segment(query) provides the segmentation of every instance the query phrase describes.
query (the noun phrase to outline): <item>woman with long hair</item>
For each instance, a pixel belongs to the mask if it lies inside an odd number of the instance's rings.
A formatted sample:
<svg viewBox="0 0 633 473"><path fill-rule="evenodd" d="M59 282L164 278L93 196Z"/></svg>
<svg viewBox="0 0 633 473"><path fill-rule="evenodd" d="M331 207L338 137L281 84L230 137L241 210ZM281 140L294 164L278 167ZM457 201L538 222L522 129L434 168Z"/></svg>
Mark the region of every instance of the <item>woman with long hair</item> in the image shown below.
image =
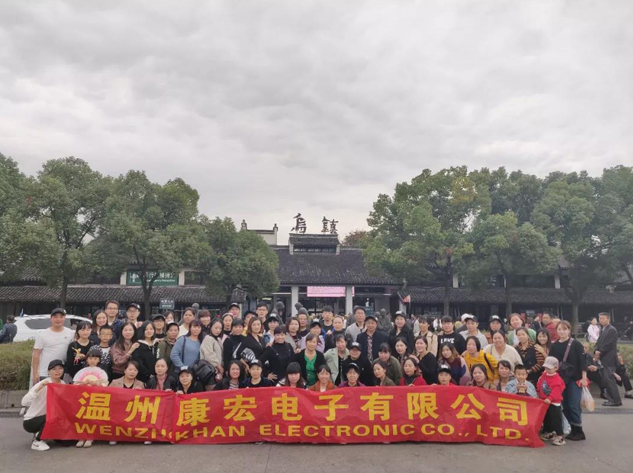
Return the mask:
<svg viewBox="0 0 633 473"><path fill-rule="evenodd" d="M537 337L536 345L539 345L543 350L546 356L548 355L550 350L551 344L551 336L550 332L546 329L542 329L537 332Z"/></svg>
<svg viewBox="0 0 633 473"><path fill-rule="evenodd" d="M541 346L534 343L531 339L528 332L525 328L522 327L515 330L515 332L518 342L516 348L522 360L522 364L528 372L528 380L535 385L538 381L543 369L543 364L547 354Z"/></svg>
<svg viewBox="0 0 633 473"><path fill-rule="evenodd" d="M136 326L131 322L125 322L121 327L120 335L113 345L111 350L112 366L112 377L115 379L122 377L128 363L131 359L131 357L135 350L139 348L140 344L136 340Z"/></svg>
<svg viewBox="0 0 633 473"><path fill-rule="evenodd" d="M394 348L394 356L400 363L402 365L404 361L410 354L410 350L407 338L401 337L397 337L399 338L395 341Z"/></svg>
<svg viewBox="0 0 633 473"><path fill-rule="evenodd" d="M190 325L196 318L196 314L195 309L191 307L188 307L184 310L180 324L179 337L185 336L189 333Z"/></svg>
<svg viewBox="0 0 633 473"><path fill-rule="evenodd" d="M448 342L445 342L440 345L440 355L438 361L438 365L447 365L450 367L452 380L454 384L464 386L470 381L470 374L465 361L458 353L452 343Z"/></svg>
<svg viewBox="0 0 633 473"><path fill-rule="evenodd" d="M426 381L420 374L419 367L419 363L418 359L414 356L410 356L405 360L403 364L403 368L404 376L400 379L399 386L422 386L427 385Z"/></svg>
<svg viewBox="0 0 633 473"><path fill-rule="evenodd" d="M92 331L92 326L90 322L86 321L81 321L76 325L75 340L69 344L66 357L65 376L69 382L74 378L78 371L84 367L87 354L92 344L90 338Z"/></svg>
<svg viewBox="0 0 633 473"><path fill-rule="evenodd" d="M373 370L373 374L376 381L375 384L377 386L395 386L394 381L390 379L387 375L387 363L379 359L374 361L372 366Z"/></svg>
<svg viewBox="0 0 633 473"><path fill-rule="evenodd" d="M202 325L198 320L193 320L189 325L189 332L184 336L180 336L171 350L170 357L176 372L180 374L180 369L184 366L192 367L200 360L200 349L204 334L202 331Z"/></svg>
<svg viewBox="0 0 633 473"><path fill-rule="evenodd" d="M276 386L304 389L306 388L306 382L302 375L301 367L298 362L292 362L287 365L285 376Z"/></svg>
<svg viewBox="0 0 633 473"><path fill-rule="evenodd" d="M244 388L244 370L243 365L240 360L233 359L228 363L228 367L226 371L226 376L214 386L213 390L234 390Z"/></svg>
<svg viewBox="0 0 633 473"><path fill-rule="evenodd" d="M488 372L487 368L482 364L478 363L472 366L471 373L472 379L466 384L469 386L476 387L484 389L494 390L494 387L490 381L488 376Z"/></svg>
<svg viewBox="0 0 633 473"><path fill-rule="evenodd" d="M404 339L405 343L409 350L413 350L414 340L414 335L412 330L407 325L405 316L401 311L397 311L394 317L394 326L389 334L391 347L393 356L401 360L401 364L404 359L397 354L396 344L399 339Z"/></svg>
<svg viewBox="0 0 633 473"><path fill-rule="evenodd" d="M138 349L133 352L132 360L137 362L139 372L137 377L141 382L146 383L149 381L150 376L155 374L154 368L156 363L157 356L156 355L157 340L155 337L155 331L153 323L149 321L145 321L137 331L137 338L139 345Z"/></svg>
<svg viewBox="0 0 633 473"><path fill-rule="evenodd" d="M437 369L438 365L436 356L435 355L436 351L432 351L429 342L429 336L421 335L414 340L414 356L420 361L418 366L427 385L435 384L437 381ZM435 337L435 347L437 344L437 337Z"/></svg>
<svg viewBox="0 0 633 473"><path fill-rule="evenodd" d="M90 339L91 345L100 345L99 332L100 328L107 325L108 319L106 313L102 310L98 310L93 314L92 331L90 335Z"/></svg>
<svg viewBox="0 0 633 473"><path fill-rule="evenodd" d="M287 334L286 341L292 345L295 353L300 353L301 349L300 345L302 337L300 333L300 325L299 321L296 317L292 317L287 320L286 327L286 332Z"/></svg>
<svg viewBox="0 0 633 473"><path fill-rule="evenodd" d="M263 335L264 331L262 322L258 317L254 316L249 319L247 334L245 337L243 342L246 348L249 348L257 359L261 357L265 348L265 341Z"/></svg>

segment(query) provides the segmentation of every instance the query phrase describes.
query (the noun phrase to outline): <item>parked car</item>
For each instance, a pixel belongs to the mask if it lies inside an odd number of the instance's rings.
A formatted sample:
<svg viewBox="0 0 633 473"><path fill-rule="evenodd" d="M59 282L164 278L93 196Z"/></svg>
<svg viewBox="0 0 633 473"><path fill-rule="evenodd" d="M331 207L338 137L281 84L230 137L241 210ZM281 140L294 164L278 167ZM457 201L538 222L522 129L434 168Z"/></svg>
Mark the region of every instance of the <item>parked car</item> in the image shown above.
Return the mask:
<svg viewBox="0 0 633 473"><path fill-rule="evenodd" d="M13 341L13 342L17 342L35 339L38 331L46 329L50 327L50 314L39 314L37 315L24 315L20 317L16 317L15 323L17 328L17 333ZM92 323L90 319L84 317L73 315L66 315L65 326L74 329L79 321L86 321Z"/></svg>

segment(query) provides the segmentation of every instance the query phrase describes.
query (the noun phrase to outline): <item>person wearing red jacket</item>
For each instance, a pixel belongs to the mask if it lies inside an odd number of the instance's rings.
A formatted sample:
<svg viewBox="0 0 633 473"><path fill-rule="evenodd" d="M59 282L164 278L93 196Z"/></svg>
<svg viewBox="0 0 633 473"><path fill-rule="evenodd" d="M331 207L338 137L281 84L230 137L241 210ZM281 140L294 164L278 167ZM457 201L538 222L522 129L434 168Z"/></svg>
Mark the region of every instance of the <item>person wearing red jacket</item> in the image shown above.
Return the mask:
<svg viewBox="0 0 633 473"><path fill-rule="evenodd" d="M543 365L545 371L540 377L537 383L537 390L539 397L549 406L543 422L543 433L540 438L543 440L552 440L552 445L559 446L565 445L565 441L563 437L563 430L561 404L565 387L565 383L558 373L559 363L555 357L547 357Z"/></svg>
<svg viewBox="0 0 633 473"><path fill-rule="evenodd" d="M412 356L406 358L403 365L404 376L400 379L399 384L401 386L423 386L427 385L426 381L420 374L418 365L420 361L416 358Z"/></svg>

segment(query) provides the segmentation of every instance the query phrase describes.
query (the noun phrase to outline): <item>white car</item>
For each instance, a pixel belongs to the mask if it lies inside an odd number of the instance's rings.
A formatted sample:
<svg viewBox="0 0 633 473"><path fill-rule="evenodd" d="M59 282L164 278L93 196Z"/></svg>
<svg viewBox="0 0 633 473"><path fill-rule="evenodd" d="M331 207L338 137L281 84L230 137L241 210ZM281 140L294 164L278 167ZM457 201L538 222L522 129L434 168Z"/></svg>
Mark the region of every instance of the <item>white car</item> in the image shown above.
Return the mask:
<svg viewBox="0 0 633 473"><path fill-rule="evenodd" d="M50 327L50 314L39 314L37 315L24 315L16 318L15 323L18 332L12 342L18 342L35 339L38 332ZM67 315L65 321L65 326L74 329L79 321L86 321L92 323L90 319L84 317L73 315Z"/></svg>

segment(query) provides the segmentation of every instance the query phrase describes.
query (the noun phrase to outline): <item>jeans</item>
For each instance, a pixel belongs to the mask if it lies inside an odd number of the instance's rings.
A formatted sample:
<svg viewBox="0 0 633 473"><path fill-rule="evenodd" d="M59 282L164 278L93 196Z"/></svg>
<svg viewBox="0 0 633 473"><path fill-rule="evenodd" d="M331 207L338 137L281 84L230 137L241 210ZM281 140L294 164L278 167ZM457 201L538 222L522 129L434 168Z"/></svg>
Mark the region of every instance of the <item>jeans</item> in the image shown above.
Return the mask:
<svg viewBox="0 0 633 473"><path fill-rule="evenodd" d="M566 388L563 392L563 399L562 403L563 413L572 426L582 427L581 406L582 388L578 387L575 381L571 381L566 384Z"/></svg>
<svg viewBox="0 0 633 473"><path fill-rule="evenodd" d="M39 441L43 429L46 421L46 415L41 415L43 416L38 416L24 421L23 423L24 431L35 434L35 438Z"/></svg>

